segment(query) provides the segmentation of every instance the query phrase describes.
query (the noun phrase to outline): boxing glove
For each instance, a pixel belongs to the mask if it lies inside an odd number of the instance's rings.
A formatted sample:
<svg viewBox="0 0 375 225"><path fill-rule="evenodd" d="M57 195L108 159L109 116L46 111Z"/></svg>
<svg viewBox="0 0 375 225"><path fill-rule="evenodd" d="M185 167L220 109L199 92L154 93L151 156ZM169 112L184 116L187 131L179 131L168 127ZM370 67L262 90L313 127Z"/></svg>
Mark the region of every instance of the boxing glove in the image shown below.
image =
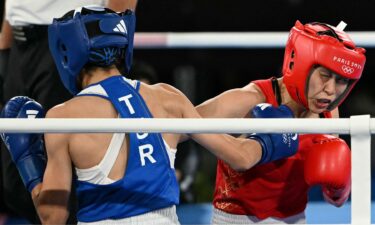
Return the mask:
<svg viewBox="0 0 375 225"><path fill-rule="evenodd" d="M262 155L260 160L257 164L264 164L276 160L291 156L297 152L298 148L299 139L298 134L294 133L272 134L274 133L268 134L255 133L247 136L248 138L253 139L258 141L262 147ZM279 107L274 107L270 104L266 103L262 103L255 106L252 111L253 118L292 118L294 117L293 113L289 107L282 105Z"/></svg>
<svg viewBox="0 0 375 225"><path fill-rule="evenodd" d="M326 201L338 207L344 204L349 197L351 186L351 152L344 140L331 135L314 135L310 141L310 146L306 153L305 160L305 168L304 173L306 181L309 185L322 185L323 194Z"/></svg>
<svg viewBox="0 0 375 225"><path fill-rule="evenodd" d="M46 158L43 138L42 134L20 133L0 133L1 137L8 149L12 158L27 189L31 192L36 185L41 182L44 172L46 164ZM27 97L22 96L18 96L9 100L5 105L1 113L1 118L44 118L44 112L42 106L35 101Z"/></svg>

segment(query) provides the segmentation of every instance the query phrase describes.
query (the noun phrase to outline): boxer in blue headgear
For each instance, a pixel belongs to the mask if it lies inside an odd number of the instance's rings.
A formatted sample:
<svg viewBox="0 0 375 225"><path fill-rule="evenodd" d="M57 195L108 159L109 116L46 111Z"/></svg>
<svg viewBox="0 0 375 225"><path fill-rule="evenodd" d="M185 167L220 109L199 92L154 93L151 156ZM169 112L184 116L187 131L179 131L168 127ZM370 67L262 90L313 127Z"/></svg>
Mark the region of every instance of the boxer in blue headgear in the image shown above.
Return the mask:
<svg viewBox="0 0 375 225"><path fill-rule="evenodd" d="M62 81L65 87L73 94L77 94L80 88L77 85L77 79L83 67L88 64L105 67L117 63L123 63L124 73L127 74L130 69L132 61L134 32L135 30L135 13L129 10L121 13L116 13L109 9L100 7L84 7L70 11L61 18L55 19L48 29L49 35L49 46L58 69ZM122 62L117 61L122 60Z"/></svg>
<svg viewBox="0 0 375 225"><path fill-rule="evenodd" d="M42 135L2 133L2 137L8 148L28 189L32 194L33 199L43 224L65 224L68 213L67 206L72 180L76 182L76 193L78 200L78 224L179 224L174 206L179 203L179 189L175 175L174 162L177 144L184 140L183 134L157 133L99 133L44 134L44 137L48 160L44 157L44 147ZM149 85L123 77L115 65L119 61L125 62L125 72L130 67L135 18L133 13L128 11L118 14L105 9L84 8L70 12L62 18L56 19L49 29L51 50L66 88L76 95L73 99L54 107L47 112L46 118L201 118L190 101L179 91L170 85L162 84ZM229 135L209 134L190 134L189 136L209 150L236 170L246 170L259 163L289 156L295 153L292 148L276 152L271 145L275 139L269 135L264 143L254 139L237 139ZM26 97L18 97L6 103L3 118L20 118L43 117L42 107L34 101ZM72 177L72 164L78 176ZM266 149L262 145L270 145Z"/></svg>

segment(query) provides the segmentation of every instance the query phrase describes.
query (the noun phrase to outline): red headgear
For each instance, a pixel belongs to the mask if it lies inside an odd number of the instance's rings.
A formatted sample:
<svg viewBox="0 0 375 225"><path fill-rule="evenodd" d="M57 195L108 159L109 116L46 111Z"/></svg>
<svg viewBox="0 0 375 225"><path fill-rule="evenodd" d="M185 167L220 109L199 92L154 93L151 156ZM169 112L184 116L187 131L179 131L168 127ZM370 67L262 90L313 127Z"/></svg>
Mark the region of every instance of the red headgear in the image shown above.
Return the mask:
<svg viewBox="0 0 375 225"><path fill-rule="evenodd" d="M283 67L283 80L291 97L297 102L308 108L307 95L307 88L310 72L313 67L318 65L324 67L341 76L353 80L349 84L347 89L330 104L327 110L332 110L344 100L350 91L361 76L364 66L366 60L364 48L356 47L354 43L345 32L327 24L319 23L309 23L304 25L300 22L296 21L295 26L291 29L286 46Z"/></svg>

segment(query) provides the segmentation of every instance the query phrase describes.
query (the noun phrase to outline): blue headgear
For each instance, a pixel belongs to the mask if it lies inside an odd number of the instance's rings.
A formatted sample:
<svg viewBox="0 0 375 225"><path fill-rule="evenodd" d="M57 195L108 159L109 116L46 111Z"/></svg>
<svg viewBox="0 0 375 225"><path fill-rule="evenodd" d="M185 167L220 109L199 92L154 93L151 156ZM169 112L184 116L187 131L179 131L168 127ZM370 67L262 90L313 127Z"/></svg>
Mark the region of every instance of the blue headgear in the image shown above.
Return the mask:
<svg viewBox="0 0 375 225"><path fill-rule="evenodd" d="M128 73L130 69L132 61L134 32L135 32L135 13L129 10L122 13L117 13L109 9L100 7L83 7L69 12L61 18L53 20L53 23L48 27L49 43L49 47L55 62L62 81L65 87L73 94L77 94L79 90L76 85L76 79L83 67L88 63L99 66L107 66L112 64L118 59L124 57L124 72Z"/></svg>

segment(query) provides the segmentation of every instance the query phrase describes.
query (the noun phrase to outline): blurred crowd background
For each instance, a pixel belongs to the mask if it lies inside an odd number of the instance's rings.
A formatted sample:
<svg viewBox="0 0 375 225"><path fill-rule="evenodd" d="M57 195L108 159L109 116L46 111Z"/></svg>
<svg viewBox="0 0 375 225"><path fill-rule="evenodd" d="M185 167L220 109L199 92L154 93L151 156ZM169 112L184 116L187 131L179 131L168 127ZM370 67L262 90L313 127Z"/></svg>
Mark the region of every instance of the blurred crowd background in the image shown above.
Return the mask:
<svg viewBox="0 0 375 225"><path fill-rule="evenodd" d="M137 32L194 32L213 31L217 32L234 31L282 31L287 32L294 24L297 19L304 23L318 21L336 25L342 20L348 24L346 31L375 31L374 0L339 1L307 0L269 0L257 1L241 0L231 1L217 0L213 1L201 0L169 0L157 1L147 0L138 2L137 11ZM272 76L281 76L284 48L245 48L243 49L135 49L133 72L134 78L147 80L151 83L156 82L163 82L171 84L178 88L186 94L194 104L198 104L226 90L246 85L253 80L265 78ZM211 202L214 186L216 167L216 159L210 154L191 142L187 142L179 147L176 164L178 168L182 194L181 199L183 203ZM341 117L348 117L352 115L365 114L375 115L375 46L367 49L367 62L361 79L341 108ZM321 200L320 193L312 191L311 200ZM350 142L350 136L343 136L344 139ZM375 136L372 137L373 149Z"/></svg>

